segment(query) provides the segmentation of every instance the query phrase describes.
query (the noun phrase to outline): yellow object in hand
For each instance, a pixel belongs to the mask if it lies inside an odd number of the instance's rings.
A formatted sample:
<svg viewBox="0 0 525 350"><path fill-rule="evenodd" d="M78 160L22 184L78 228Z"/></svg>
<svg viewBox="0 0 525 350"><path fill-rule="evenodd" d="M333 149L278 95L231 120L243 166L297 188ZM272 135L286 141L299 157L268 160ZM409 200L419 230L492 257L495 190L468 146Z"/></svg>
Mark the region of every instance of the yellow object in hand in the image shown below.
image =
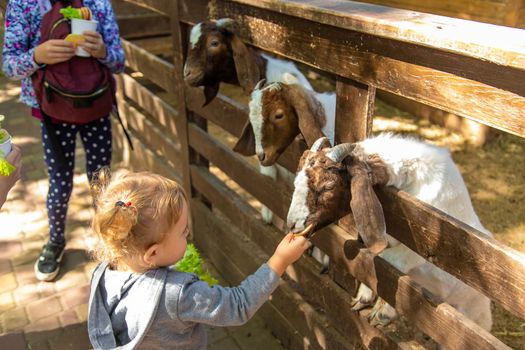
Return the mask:
<svg viewBox="0 0 525 350"><path fill-rule="evenodd" d="M70 42L76 47L80 42L86 41L83 35L79 34L69 34L63 39Z"/></svg>

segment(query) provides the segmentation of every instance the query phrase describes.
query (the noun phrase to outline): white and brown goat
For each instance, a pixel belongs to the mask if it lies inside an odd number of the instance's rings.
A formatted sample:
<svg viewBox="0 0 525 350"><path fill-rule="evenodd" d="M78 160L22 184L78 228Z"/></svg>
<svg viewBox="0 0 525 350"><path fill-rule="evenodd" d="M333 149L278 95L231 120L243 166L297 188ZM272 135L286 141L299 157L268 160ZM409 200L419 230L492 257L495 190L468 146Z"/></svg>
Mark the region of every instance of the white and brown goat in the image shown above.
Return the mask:
<svg viewBox="0 0 525 350"><path fill-rule="evenodd" d="M380 237L385 234L384 216L380 203L371 188L375 184L394 186L462 221L487 235L491 235L481 224L473 208L469 194L462 177L447 150L413 139L387 134L383 134L354 144L343 144L330 148L327 140L322 138L315 142L311 149L304 152L298 167L293 197L287 219L289 228L295 232L303 231L310 226L310 234L347 214L351 208L360 236ZM381 252L380 256L404 273L408 274L427 289L458 309L462 313L485 329L490 330L492 321L489 299L453 276L437 268L387 234L389 247ZM386 324L395 316L395 310L383 301L378 299L370 316L372 323ZM374 296L369 288L362 283L354 300L354 309L359 309L372 304Z"/></svg>
<svg viewBox="0 0 525 350"><path fill-rule="evenodd" d="M258 52L251 47L247 47L235 33L235 22L227 17L213 21L205 21L197 24L191 29L187 57L184 67L184 79L187 84L195 87L204 86L205 105L211 102L217 95L221 82L242 86L246 94L250 93L259 80L264 79L269 82L281 81L284 73L292 74L298 82L308 89L312 89L310 83L292 62L278 59Z"/></svg>

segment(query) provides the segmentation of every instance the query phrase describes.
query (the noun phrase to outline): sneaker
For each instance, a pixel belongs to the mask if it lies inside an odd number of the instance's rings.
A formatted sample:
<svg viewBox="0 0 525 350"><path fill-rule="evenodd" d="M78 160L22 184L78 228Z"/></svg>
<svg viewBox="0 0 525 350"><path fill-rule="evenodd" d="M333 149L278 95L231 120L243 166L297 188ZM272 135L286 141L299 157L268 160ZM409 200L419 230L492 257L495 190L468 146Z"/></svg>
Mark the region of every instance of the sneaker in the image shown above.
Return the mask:
<svg viewBox="0 0 525 350"><path fill-rule="evenodd" d="M39 257L34 266L35 273L38 280L43 281L51 281L58 275L60 268L60 263L62 259L64 252L64 245L57 244L50 241L44 246Z"/></svg>

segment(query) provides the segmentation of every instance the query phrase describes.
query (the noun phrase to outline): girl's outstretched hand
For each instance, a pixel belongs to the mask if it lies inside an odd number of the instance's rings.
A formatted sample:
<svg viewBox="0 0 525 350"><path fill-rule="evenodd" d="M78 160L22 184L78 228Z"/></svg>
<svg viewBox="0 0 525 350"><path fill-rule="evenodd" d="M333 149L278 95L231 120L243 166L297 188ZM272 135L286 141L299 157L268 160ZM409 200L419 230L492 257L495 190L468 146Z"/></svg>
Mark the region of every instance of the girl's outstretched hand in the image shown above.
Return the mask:
<svg viewBox="0 0 525 350"><path fill-rule="evenodd" d="M267 263L270 267L275 272L281 277L287 267L296 261L301 257L305 250L309 248L312 244L308 240L301 236L299 237L293 238L293 234L289 232L283 239L277 247L273 256L269 259Z"/></svg>
<svg viewBox="0 0 525 350"><path fill-rule="evenodd" d="M71 42L63 40L57 39L51 39L37 46L34 52L34 59L37 64L54 64L66 61L72 58L75 54L75 50L74 46Z"/></svg>

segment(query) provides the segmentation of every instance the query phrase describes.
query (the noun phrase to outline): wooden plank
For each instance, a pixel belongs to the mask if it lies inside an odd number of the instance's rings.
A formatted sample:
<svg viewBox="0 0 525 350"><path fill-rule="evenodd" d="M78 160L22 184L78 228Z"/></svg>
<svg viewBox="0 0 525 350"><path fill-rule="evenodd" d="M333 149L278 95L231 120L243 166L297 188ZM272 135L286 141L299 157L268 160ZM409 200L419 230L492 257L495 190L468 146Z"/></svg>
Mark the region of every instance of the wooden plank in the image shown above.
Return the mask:
<svg viewBox="0 0 525 350"><path fill-rule="evenodd" d="M145 8L156 12L167 16L170 16L170 3L174 1L171 0L125 0L126 2Z"/></svg>
<svg viewBox="0 0 525 350"><path fill-rule="evenodd" d="M164 133L150 121L148 119L145 115L129 104L122 104L119 108L126 117L127 121L128 129L132 130L135 135L140 133L141 139L149 150L165 159L170 163L174 165L180 165L181 161L181 150L176 137Z"/></svg>
<svg viewBox="0 0 525 350"><path fill-rule="evenodd" d="M142 141L139 135L133 133L133 131L128 130L132 138L135 150L130 151L122 129L119 127L114 129L114 139L116 142L116 149L123 153L124 159L124 163L134 171L148 171L156 173L175 180L181 184L181 167L169 165L157 155L150 151L146 145Z"/></svg>
<svg viewBox="0 0 525 350"><path fill-rule="evenodd" d="M122 15L117 16L117 20L121 37L125 38L128 40L132 38L148 37L162 35L170 34L170 26L169 17L153 13L153 14Z"/></svg>
<svg viewBox="0 0 525 350"><path fill-rule="evenodd" d="M287 271L287 275L301 286L309 286L306 288L302 288L302 292L307 300L317 305L324 309L328 318L337 330L368 347L374 342L383 344L382 349L389 348L396 348L395 344L387 333L387 339L369 325L367 321L351 311L351 297L338 286L326 275L319 275L319 265L311 258L305 256L295 263L292 268ZM209 199L211 203L236 224L240 231L267 254L272 254L275 248L282 238L283 234L276 229L264 224L259 220L256 210L249 206L233 191L229 189L218 179L204 169L192 165L192 177L194 186ZM365 329L364 333L359 331Z"/></svg>
<svg viewBox="0 0 525 350"><path fill-rule="evenodd" d="M216 12L216 5L220 6L219 4L205 0L192 0L190 1L179 1L180 20L192 25L199 22L204 21L210 18L218 18L212 15Z"/></svg>
<svg viewBox="0 0 525 350"><path fill-rule="evenodd" d="M202 107L205 100L203 92L201 88L194 88L187 86L185 87L186 99L188 109L207 119L235 136L239 137L242 133L243 127L248 118L248 107L237 102L224 95L220 94L206 107Z"/></svg>
<svg viewBox="0 0 525 350"><path fill-rule="evenodd" d="M488 296L508 311L521 318L525 319L525 259L523 254L491 238L484 235L475 229L418 200L404 192L389 188L382 188L376 192L383 206L388 232L403 243L426 259Z"/></svg>
<svg viewBox="0 0 525 350"><path fill-rule="evenodd" d="M411 10L464 19L473 20L495 24L505 24L504 20L506 9L506 4L510 1L488 0L472 0L467 2L452 0L428 1L423 2L416 0L364 0L363 2L402 9Z"/></svg>
<svg viewBox="0 0 525 350"><path fill-rule="evenodd" d="M148 38L133 39L132 43L149 52L155 55L161 55L159 54L169 55L173 55L174 51L173 47L173 43L171 35L165 35L163 36L159 36Z"/></svg>
<svg viewBox="0 0 525 350"><path fill-rule="evenodd" d="M506 27L494 26L488 24L380 6L351 1L333 0L325 0L321 1L313 0L290 1L256 0L219 0L218 9L231 5L271 10L280 13L348 30L354 30L375 36L397 41L435 49L439 51L448 52L522 70L525 70L525 37L522 30Z"/></svg>
<svg viewBox="0 0 525 350"><path fill-rule="evenodd" d="M245 239L239 231L228 222L220 220L217 215L204 208L199 202L193 200L192 204L195 217L196 229L196 242L207 252L220 252L241 271L244 277L254 272L261 264L268 259L268 255L261 252L257 245ZM283 281L280 286L272 295L270 303L285 314L289 322L294 325L303 337L307 339L314 348L329 349L351 349L350 345L333 327L323 316L316 312L312 306L305 302L302 297ZM215 238L210 240L209 233L214 232Z"/></svg>
<svg viewBox="0 0 525 350"><path fill-rule="evenodd" d="M237 183L271 210L276 215L281 218L285 218L287 213L291 195L283 186L266 176L261 174L244 160L243 157L233 152L201 130L194 124L189 124L188 130L190 146L207 159L218 167Z"/></svg>
<svg viewBox="0 0 525 350"><path fill-rule="evenodd" d="M493 335L468 319L447 303L438 300L409 277L403 274L381 258L372 254L362 245L356 241L349 241L344 242L345 255L348 259L347 264L348 270L391 305L395 307L398 312L406 317L420 329L446 348L455 349L510 349Z"/></svg>
<svg viewBox="0 0 525 350"><path fill-rule="evenodd" d="M410 98L521 136L525 136L525 122L522 117L525 106L525 86L517 82L525 79L525 71L495 65L479 60L466 57L452 56L445 52L428 52L428 48L418 46L402 47L396 42L384 42L378 37L368 37L363 33L348 31L333 27L316 24L281 14L227 2L219 10L220 17L231 17L238 21L241 36L261 48L311 65L319 69L355 80L368 85Z"/></svg>
<svg viewBox="0 0 525 350"><path fill-rule="evenodd" d="M126 57L126 65L132 69L143 73L151 81L170 93L177 93L176 84L175 69L174 65L163 60L125 39L121 39L122 44Z"/></svg>
<svg viewBox="0 0 525 350"><path fill-rule="evenodd" d="M336 144L347 142L356 142L364 139L371 135L373 118L375 94L375 88L361 84L357 82L340 77L337 77L336 84L337 102L336 109L335 136Z"/></svg>
<svg viewBox="0 0 525 350"><path fill-rule="evenodd" d="M158 96L153 93L144 86L127 74L120 74L116 76L119 88L123 91L124 95L132 100L136 103L143 109L151 112L151 116L155 122L162 126L171 137L177 137L177 125L182 124L183 122L178 111Z"/></svg>

